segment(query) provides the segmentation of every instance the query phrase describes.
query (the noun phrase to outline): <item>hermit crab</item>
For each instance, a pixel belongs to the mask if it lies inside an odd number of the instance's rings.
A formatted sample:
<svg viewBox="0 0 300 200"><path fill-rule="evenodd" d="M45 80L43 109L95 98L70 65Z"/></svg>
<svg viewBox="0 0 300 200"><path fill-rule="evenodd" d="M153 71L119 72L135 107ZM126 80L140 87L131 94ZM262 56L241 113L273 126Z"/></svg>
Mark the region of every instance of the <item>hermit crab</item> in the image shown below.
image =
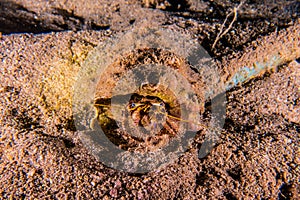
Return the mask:
<svg viewBox="0 0 300 200"><path fill-rule="evenodd" d="M137 151L153 151L156 149L168 144L171 139L181 134L184 134L186 128L198 129L199 122L195 116L203 111L204 94L202 90L195 90L197 88L202 88L202 83L201 79L197 73L191 69L187 62L177 56L173 53L157 49L140 49L132 52L115 63L102 75L98 82L94 101L94 106L96 111L96 115L91 124L92 129L97 129L95 124L98 123L107 136L113 143L126 150ZM179 91L177 95L173 92L176 90L187 90L187 86L182 88L182 82L172 74L169 68L177 71L177 76L182 76L186 81L196 92L193 94L186 91ZM197 107L193 107L186 102L188 98L195 100L201 99L202 105L199 102ZM119 91L114 91L118 83L129 70L133 70L131 74L119 83ZM181 115L181 108L183 105L188 111L189 116L185 116L185 121ZM182 127L180 127L180 122L187 123ZM111 113L114 110L119 110L120 112ZM175 79L166 81L172 77ZM131 88L137 88L132 91ZM113 96L114 92L117 95Z"/></svg>

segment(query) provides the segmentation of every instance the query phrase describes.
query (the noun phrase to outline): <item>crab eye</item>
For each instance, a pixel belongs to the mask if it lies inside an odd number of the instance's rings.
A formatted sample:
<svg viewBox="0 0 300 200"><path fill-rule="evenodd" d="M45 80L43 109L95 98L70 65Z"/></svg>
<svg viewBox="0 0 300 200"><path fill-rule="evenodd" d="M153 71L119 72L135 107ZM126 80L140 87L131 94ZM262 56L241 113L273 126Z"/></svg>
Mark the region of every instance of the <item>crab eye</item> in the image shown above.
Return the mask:
<svg viewBox="0 0 300 200"><path fill-rule="evenodd" d="M160 103L159 106L163 107L164 105L164 103Z"/></svg>
<svg viewBox="0 0 300 200"><path fill-rule="evenodd" d="M136 107L136 104L135 103L131 103L130 106L130 108L132 108Z"/></svg>

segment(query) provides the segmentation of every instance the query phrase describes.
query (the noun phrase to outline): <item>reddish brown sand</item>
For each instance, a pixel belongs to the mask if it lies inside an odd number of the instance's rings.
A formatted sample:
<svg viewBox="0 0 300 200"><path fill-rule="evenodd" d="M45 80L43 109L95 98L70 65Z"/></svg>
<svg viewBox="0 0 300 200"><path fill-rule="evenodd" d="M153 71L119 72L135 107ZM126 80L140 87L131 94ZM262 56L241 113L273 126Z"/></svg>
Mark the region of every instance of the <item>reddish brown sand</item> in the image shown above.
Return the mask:
<svg viewBox="0 0 300 200"><path fill-rule="evenodd" d="M198 151L204 139L204 133L198 134L192 148L175 162L161 169L145 174L129 174L108 168L97 161L84 147L79 139L72 123L71 97L76 75L88 53L99 43L121 30L130 30L135 23L140 23L145 16L147 23L155 23L170 29L177 29L194 35L213 57L220 60L225 56L228 60L243 52L244 47L249 45L259 37L273 33L275 29L282 30L292 25L299 16L294 10L300 6L295 2L267 1L263 3L247 3L241 8L239 17L231 30L218 42L215 50L210 50L219 29L230 9L239 4L217 1L215 3L188 1L192 5L183 12L178 12L179 6L158 6L153 10L145 8L146 4L154 9L159 1L128 1L118 1L95 4L88 0L83 4L45 1L41 0L34 4L29 1L15 1L3 4L7 8L21 4L15 12L6 8L6 29L2 28L4 33L19 32L39 32L27 24L27 29L14 23L13 17L24 23L33 16L32 27L37 23L46 31L93 29L92 22L97 25L97 29L110 28L106 30L87 30L74 32L70 31L42 34L24 34L2 35L0 41L0 81L0 156L0 199L44 199L178 199L299 199L300 159L299 142L300 116L300 65L296 60L283 66L277 71L252 80L227 92L226 120L221 137L216 146L208 156L198 160ZM55 13L53 8L61 8L60 14Z"/></svg>

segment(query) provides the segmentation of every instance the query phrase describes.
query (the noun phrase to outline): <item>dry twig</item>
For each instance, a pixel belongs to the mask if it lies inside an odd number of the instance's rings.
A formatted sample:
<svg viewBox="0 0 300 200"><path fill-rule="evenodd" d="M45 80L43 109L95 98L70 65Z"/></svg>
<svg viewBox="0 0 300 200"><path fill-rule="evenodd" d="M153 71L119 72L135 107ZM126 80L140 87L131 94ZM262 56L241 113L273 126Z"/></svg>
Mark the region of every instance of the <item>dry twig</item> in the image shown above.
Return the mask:
<svg viewBox="0 0 300 200"><path fill-rule="evenodd" d="M212 46L212 48L215 48L216 43L232 28L233 24L236 20L237 18L237 14L238 10L242 5L245 2L243 1L242 0L238 6L233 8L233 12L232 10L226 17L221 27L220 31L217 36ZM232 15L233 13L234 15L234 16L230 24L226 30L224 32L223 29L228 19L228 17Z"/></svg>

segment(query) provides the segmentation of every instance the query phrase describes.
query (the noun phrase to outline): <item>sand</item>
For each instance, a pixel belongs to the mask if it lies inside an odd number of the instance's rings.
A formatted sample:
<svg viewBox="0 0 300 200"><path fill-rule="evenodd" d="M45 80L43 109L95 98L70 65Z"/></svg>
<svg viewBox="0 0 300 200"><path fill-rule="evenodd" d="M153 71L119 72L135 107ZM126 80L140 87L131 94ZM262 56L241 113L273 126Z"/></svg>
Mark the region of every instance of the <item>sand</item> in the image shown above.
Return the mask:
<svg viewBox="0 0 300 200"><path fill-rule="evenodd" d="M181 199L299 199L299 180L300 176L299 141L299 92L300 84L299 80L300 68L299 59L281 65L278 69L253 79L226 92L226 117L221 136L214 148L206 157L199 159L198 152L204 140L205 132L199 131L191 147L177 160L162 168L143 174L132 174L108 168L91 155L82 143L75 128L72 113L72 95L77 74L90 52L100 43L120 32L130 30L139 23L154 24L172 30L176 30L190 34L219 62L234 60L239 56L255 50L255 45L260 38L264 38L276 31L283 31L297 23L299 5L296 1L282 2L267 1L263 3L246 3L240 9L238 17L231 30L219 40L215 49L210 49L226 16L237 3L217 1L213 2L179 1L183 3L160 4L160 1L102 1L96 4L88 0L82 2L48 1L26 1L1 2L0 18L2 35L0 41L1 62L0 67L0 111L0 175L0 199Z"/></svg>

